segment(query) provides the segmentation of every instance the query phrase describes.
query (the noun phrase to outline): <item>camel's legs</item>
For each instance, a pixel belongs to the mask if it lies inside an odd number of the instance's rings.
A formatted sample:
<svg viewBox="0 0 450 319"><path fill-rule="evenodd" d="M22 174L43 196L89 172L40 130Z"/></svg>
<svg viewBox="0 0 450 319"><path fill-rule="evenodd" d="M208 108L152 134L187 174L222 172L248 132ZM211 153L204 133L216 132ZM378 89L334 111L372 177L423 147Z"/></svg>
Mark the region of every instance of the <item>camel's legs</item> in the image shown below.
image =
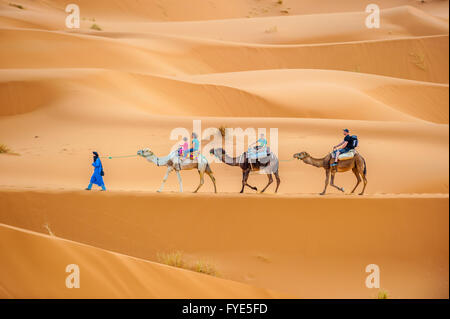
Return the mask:
<svg viewBox="0 0 450 319"><path fill-rule="evenodd" d="M357 167L355 166L352 170L355 175L357 179L357 182L354 188L351 193L353 194L354 193L356 189L359 185L361 181L360 173L359 172Z"/></svg>
<svg viewBox="0 0 450 319"><path fill-rule="evenodd" d="M256 191L257 191L257 187L254 187L248 184L248 181L247 183L251 170L248 170L245 180L245 185L250 188Z"/></svg>
<svg viewBox="0 0 450 319"><path fill-rule="evenodd" d="M344 192L344 188L339 187L334 184L334 180L336 172L336 170L332 170L331 175L331 181L330 185L343 192Z"/></svg>
<svg viewBox="0 0 450 319"><path fill-rule="evenodd" d="M251 170L249 170L247 174L246 181L245 179L246 185L246 186L256 191L257 191L257 187L256 186L252 186L247 182L250 174L251 172Z"/></svg>
<svg viewBox="0 0 450 319"><path fill-rule="evenodd" d="M179 183L180 190L181 194L183 191L183 187L182 182L181 175L179 170L176 170L177 175Z"/></svg>
<svg viewBox="0 0 450 319"><path fill-rule="evenodd" d="M280 180L278 171L277 170L274 174L276 179L277 184L276 188L275 193L277 193L280 183Z"/></svg>
<svg viewBox="0 0 450 319"><path fill-rule="evenodd" d="M212 172L206 172L211 179L213 183L214 187L214 192L217 193L216 182L215 178Z"/></svg>
<svg viewBox="0 0 450 319"><path fill-rule="evenodd" d="M359 195L363 195L367 184L367 180L366 175L362 172L361 171L361 175L363 179L364 184L363 189Z"/></svg>
<svg viewBox="0 0 450 319"><path fill-rule="evenodd" d="M266 190L273 181L272 174L270 173L271 174L267 174L268 178L268 180L269 180L267 185L266 186L261 192L262 193Z"/></svg>
<svg viewBox="0 0 450 319"><path fill-rule="evenodd" d="M164 185L166 181L167 180L170 173L173 169L171 166L168 166L165 176L164 175L163 181L158 191L156 192L162 192Z"/></svg>
<svg viewBox="0 0 450 319"><path fill-rule="evenodd" d="M247 170L243 171L243 177L242 184L242 188L240 193L243 193L244 191L244 187L246 186L256 191L257 191L257 188L252 186L247 183L248 178L249 178L250 171L248 168Z"/></svg>
<svg viewBox="0 0 450 319"><path fill-rule="evenodd" d="M204 183L204 171L199 171L200 181L199 186L197 188L194 192L195 193L197 193L200 188Z"/></svg>
<svg viewBox="0 0 450 319"><path fill-rule="evenodd" d="M319 194L321 195L325 195L326 191L328 186L330 173L330 169L326 169L326 176L324 189L322 193Z"/></svg>
<svg viewBox="0 0 450 319"><path fill-rule="evenodd" d="M245 192L244 191L245 186L246 182L246 171L243 171L242 184L242 188L240 192L241 193Z"/></svg>

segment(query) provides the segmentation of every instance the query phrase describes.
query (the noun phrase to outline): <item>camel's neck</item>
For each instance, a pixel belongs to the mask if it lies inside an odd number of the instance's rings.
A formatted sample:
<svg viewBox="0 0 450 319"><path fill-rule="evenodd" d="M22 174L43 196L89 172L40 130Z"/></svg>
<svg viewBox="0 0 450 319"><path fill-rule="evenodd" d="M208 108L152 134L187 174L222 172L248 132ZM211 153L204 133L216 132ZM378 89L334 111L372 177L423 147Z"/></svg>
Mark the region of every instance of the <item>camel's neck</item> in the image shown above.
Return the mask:
<svg viewBox="0 0 450 319"><path fill-rule="evenodd" d="M305 163L316 167L324 167L324 162L325 158L317 159L309 156L303 159L304 164Z"/></svg>
<svg viewBox="0 0 450 319"><path fill-rule="evenodd" d="M166 166L172 155L172 153L170 153L170 154L164 157L158 157L155 155L147 156L146 158L148 161L153 163L159 166Z"/></svg>

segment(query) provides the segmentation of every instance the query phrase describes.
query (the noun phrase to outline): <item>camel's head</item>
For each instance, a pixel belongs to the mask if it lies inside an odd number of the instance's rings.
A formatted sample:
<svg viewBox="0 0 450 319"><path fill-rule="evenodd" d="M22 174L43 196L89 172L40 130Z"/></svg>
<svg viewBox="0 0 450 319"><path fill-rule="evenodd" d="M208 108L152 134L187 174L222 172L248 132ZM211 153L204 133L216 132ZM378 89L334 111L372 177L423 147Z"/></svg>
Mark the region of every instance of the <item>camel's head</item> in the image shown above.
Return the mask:
<svg viewBox="0 0 450 319"><path fill-rule="evenodd" d="M214 148L210 150L210 154L216 156L216 157L220 157L225 154L225 150L221 148L214 149Z"/></svg>
<svg viewBox="0 0 450 319"><path fill-rule="evenodd" d="M310 157L310 155L306 152L299 152L301 153L297 153L292 156L296 159L302 160L308 157Z"/></svg>
<svg viewBox="0 0 450 319"><path fill-rule="evenodd" d="M146 149L139 150L137 153L138 156L146 157L151 156L154 154L149 148L144 148Z"/></svg>

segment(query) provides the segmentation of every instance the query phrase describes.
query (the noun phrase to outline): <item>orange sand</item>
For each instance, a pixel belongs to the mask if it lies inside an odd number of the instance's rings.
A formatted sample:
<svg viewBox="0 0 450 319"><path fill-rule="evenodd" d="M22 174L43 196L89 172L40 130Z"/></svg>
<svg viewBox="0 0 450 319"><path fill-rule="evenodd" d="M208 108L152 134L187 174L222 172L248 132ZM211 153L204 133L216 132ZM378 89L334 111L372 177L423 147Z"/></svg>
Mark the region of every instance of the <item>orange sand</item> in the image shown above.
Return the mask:
<svg viewBox="0 0 450 319"><path fill-rule="evenodd" d="M255 288L242 284L154 263L88 246L70 241L39 234L0 224L0 232L2 240L0 255L3 261L0 265L3 276L1 282L0 297L5 298L169 298L175 299L206 298L289 298L287 294L273 293L268 290ZM80 270L80 289L66 288L66 266L72 264L78 265ZM18 245L13 248L11 244Z"/></svg>
<svg viewBox="0 0 450 319"><path fill-rule="evenodd" d="M0 154L0 255L0 297L37 297L258 298L291 296L303 298L372 298L378 291L364 287L364 267L371 262L381 265L381 286L395 298L448 298L449 86L449 1L385 0L381 5L381 29L367 29L364 24L367 1L353 0L283 0L282 5L273 0L150 1L120 0L79 1L82 19L80 31L65 28L65 2L60 0L13 0L25 9L9 6L10 0L0 0L0 142L19 155ZM188 194L199 184L196 171L181 172L186 194L179 194L176 175L169 177L164 194L155 194L165 171L139 158L103 159L107 194L83 193L91 173L91 151L96 150L102 155L132 155L145 146L163 157L177 141L170 139L170 132L179 126L192 131L192 120L202 120L202 128L225 126L229 127L278 129L281 185L277 196L272 185L263 196L246 189L246 195L240 196L241 170L213 162L219 192L216 196L208 179L198 195ZM321 158L340 140L343 127L349 127L360 139L359 152L366 158L369 183L364 197L342 195L332 188L324 198L316 195L323 189L324 171L292 159L292 155L303 150ZM182 250L190 260L206 259L215 264L225 280L157 265L156 253ZM90 270L85 287L75 292L60 287L65 277L48 276L59 271L75 255ZM351 173L337 175L336 183L349 191L356 181ZM248 181L262 189L268 178L253 173ZM115 280L110 282L100 274L110 264ZM48 233L47 224L58 239L30 232ZM95 22L103 31L89 29ZM203 136L203 145L209 144L209 136ZM149 288L146 281L158 282Z"/></svg>
<svg viewBox="0 0 450 319"><path fill-rule="evenodd" d="M339 196L322 199L318 196L268 196L246 195L240 198L230 194L215 195L130 193L115 192L87 194L83 192L68 192L2 191L0 197L5 209L0 214L0 223L48 234L143 259L157 261L157 254L181 251L189 261L204 260L215 266L221 277L302 298L373 298L377 292L365 287L365 266L374 263L380 266L382 288L388 290L391 298L448 298L448 207L448 195L346 197ZM14 241L6 240L2 250L23 252L24 246ZM29 289L25 283L21 283L24 295L28 295ZM13 281L2 286L12 290L15 286ZM349 206L345 210L336 212L335 207ZM80 255L79 262L84 263L84 257ZM19 289L15 296L21 296ZM136 294L143 296L138 289Z"/></svg>

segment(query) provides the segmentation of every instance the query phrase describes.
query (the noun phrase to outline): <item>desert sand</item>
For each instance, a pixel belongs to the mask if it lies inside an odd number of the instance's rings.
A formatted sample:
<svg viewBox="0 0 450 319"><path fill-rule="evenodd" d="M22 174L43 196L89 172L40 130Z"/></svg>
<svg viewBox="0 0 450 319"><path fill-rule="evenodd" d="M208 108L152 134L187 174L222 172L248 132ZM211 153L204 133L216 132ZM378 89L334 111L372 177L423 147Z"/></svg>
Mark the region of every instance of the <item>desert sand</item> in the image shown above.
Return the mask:
<svg viewBox="0 0 450 319"><path fill-rule="evenodd" d="M0 157L0 298L375 298L379 290L365 287L366 264L379 264L381 271L381 288L392 298L448 298L449 90L449 1L382 0L380 29L368 29L364 23L368 1L300 0L254 0L78 1L81 12L81 29L67 29L64 0L0 0L0 142L12 151ZM185 194L179 194L177 177L171 174L161 195L156 193L166 170L133 156L138 150L146 147L164 157L178 141L169 136L174 128L193 129L193 120L202 120L202 128L277 128L281 184L277 195L272 184L264 195L248 189L241 195L241 169L212 162L219 193L215 194L208 178L198 194L190 194L198 185L197 171L182 171ZM330 187L326 196L316 195L324 188L324 171L293 159L293 154L304 150L316 157L324 157L342 138L342 128L349 128L360 140L358 151L366 158L369 182L364 196L348 195L356 180L352 173L338 174L335 182L346 189L345 195ZM160 264L158 253L182 252L187 261L208 261L220 274L215 277ZM91 174L91 152L97 150L103 157L107 193L84 192ZM65 289L65 264L78 262L87 271L80 289ZM249 182L261 189L267 182L265 175L251 174ZM216 134L202 136L202 145L207 145ZM226 139L228 146L238 143Z"/></svg>

